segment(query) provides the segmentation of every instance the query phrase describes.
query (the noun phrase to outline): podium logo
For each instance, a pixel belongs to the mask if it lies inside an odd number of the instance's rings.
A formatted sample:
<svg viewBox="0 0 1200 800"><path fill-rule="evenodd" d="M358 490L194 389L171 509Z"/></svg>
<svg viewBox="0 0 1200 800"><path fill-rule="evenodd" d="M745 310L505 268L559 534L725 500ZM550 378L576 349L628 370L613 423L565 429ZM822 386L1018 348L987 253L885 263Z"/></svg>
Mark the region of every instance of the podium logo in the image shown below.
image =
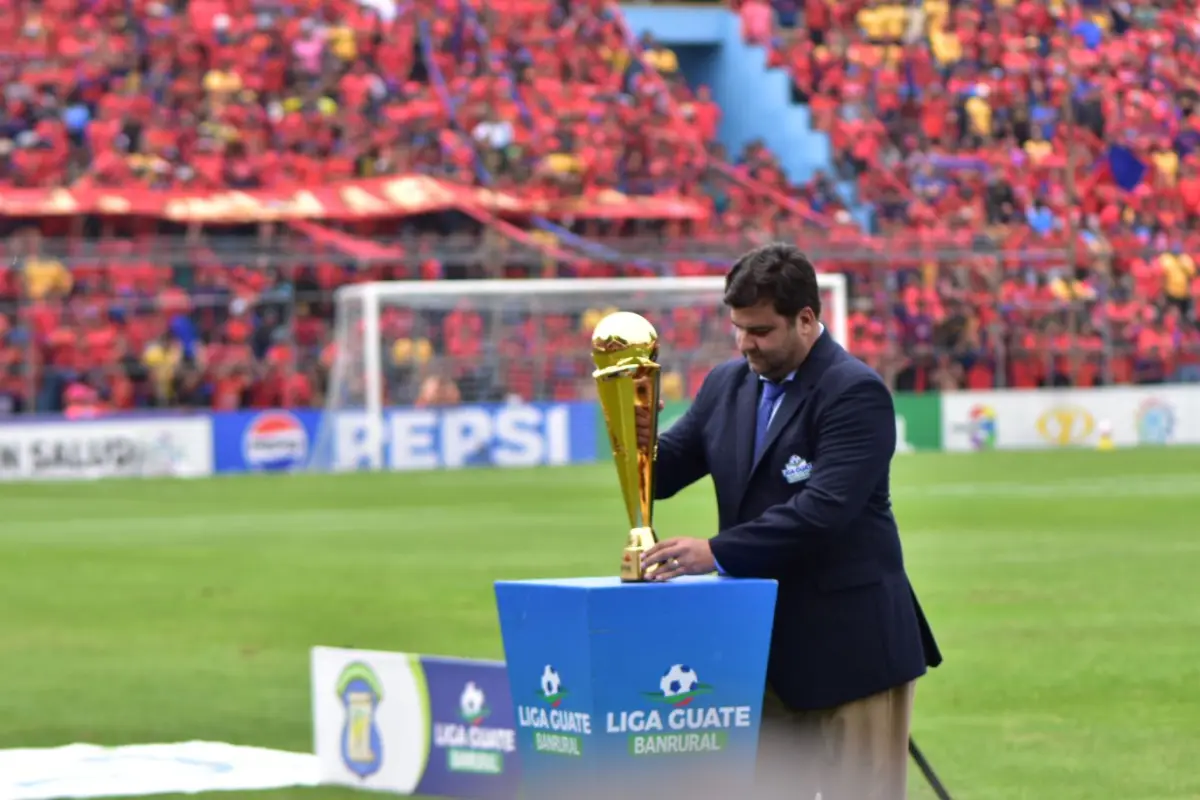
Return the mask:
<svg viewBox="0 0 1200 800"><path fill-rule="evenodd" d="M647 697L657 702L670 704L677 707L683 707L688 705L698 696L712 692L712 687L701 683L694 670L685 665L673 665L663 676L660 681L660 691L645 693Z"/></svg>
<svg viewBox="0 0 1200 800"><path fill-rule="evenodd" d="M515 752L515 731L509 729L484 727L482 723L490 714L484 692L473 680L465 685L459 700L458 714L460 722L435 722L433 728L433 747L446 750L447 769L452 772L499 775L504 771L504 753Z"/></svg>
<svg viewBox="0 0 1200 800"><path fill-rule="evenodd" d="M486 704L486 698L482 690L473 682L467 682L460 699L460 716L468 725L477 726L491 713Z"/></svg>
<svg viewBox="0 0 1200 800"><path fill-rule="evenodd" d="M554 708L558 708L567 692L557 671L550 665L545 665L541 679L541 689L544 700Z"/></svg>
<svg viewBox="0 0 1200 800"><path fill-rule="evenodd" d="M337 694L345 709L345 717L341 740L341 755L346 768L361 779L365 779L379 771L382 765L383 750L381 737L376 718L377 709L383 698L382 685L374 671L365 663L353 662L345 667L339 676L336 687Z"/></svg>
<svg viewBox="0 0 1200 800"><path fill-rule="evenodd" d="M533 730L535 752L553 755L582 756L583 737L591 734L591 714L560 708L568 693L559 672L551 665L547 664L543 669L536 694L539 705L517 705L517 721L520 728Z"/></svg>
<svg viewBox="0 0 1200 800"><path fill-rule="evenodd" d="M629 752L632 756L641 756L716 752L727 748L730 730L751 729L751 706L715 705L694 704L700 697L714 693L714 687L701 682L697 672L687 665L675 664L661 675L658 692L642 692L643 698L653 703L674 706L669 711L634 709L607 713L606 733L627 735Z"/></svg>

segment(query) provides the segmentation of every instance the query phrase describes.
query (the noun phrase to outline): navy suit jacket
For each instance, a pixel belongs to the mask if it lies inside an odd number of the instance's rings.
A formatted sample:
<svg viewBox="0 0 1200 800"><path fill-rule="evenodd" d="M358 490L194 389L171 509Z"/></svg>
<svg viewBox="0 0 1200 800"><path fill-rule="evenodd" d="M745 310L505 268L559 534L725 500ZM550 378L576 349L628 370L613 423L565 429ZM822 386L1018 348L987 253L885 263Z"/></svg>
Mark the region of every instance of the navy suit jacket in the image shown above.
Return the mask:
<svg viewBox="0 0 1200 800"><path fill-rule="evenodd" d="M890 462L897 444L893 396L876 372L822 333L786 390L771 424L762 456L752 463L760 379L741 358L717 366L707 377L689 410L659 438L655 497L665 500L706 475L712 476L719 508L719 532L710 540L714 557L729 576L775 578L779 585L767 680L784 704L796 710L831 708L910 682L941 662L939 650L905 573L900 540L889 497Z"/></svg>

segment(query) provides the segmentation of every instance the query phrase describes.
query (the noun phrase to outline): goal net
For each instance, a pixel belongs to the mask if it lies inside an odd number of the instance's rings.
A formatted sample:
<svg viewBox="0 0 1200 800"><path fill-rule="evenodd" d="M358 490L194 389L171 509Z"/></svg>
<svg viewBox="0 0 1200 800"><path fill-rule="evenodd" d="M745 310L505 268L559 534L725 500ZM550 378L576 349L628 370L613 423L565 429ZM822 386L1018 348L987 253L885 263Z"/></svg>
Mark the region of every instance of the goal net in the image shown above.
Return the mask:
<svg viewBox="0 0 1200 800"><path fill-rule="evenodd" d="M733 333L723 301L724 277L375 282L342 287L336 295L333 354L321 424L307 466L312 472L436 468L491 464L561 463L556 448L566 422L539 418L540 405L594 401L590 340L592 329L604 315L616 310L639 312L659 331L663 399L669 401L690 399L711 367L736 355ZM846 281L841 274L819 274L823 323L837 341L846 342ZM534 450L509 446L536 425L544 425L545 435ZM431 418L447 406L458 407L452 425L438 424ZM488 409L521 407L523 412L489 416Z"/></svg>

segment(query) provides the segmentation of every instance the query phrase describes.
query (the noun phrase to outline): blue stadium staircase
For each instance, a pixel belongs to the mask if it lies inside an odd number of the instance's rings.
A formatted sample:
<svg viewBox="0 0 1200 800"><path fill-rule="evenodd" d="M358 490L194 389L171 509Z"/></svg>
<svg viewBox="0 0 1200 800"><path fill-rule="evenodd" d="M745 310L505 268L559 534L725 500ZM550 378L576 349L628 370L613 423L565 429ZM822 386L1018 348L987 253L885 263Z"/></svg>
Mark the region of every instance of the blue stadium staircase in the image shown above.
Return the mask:
<svg viewBox="0 0 1200 800"><path fill-rule="evenodd" d="M811 115L807 106L791 102L790 77L784 69L767 67L768 52L764 47L747 45L737 37L725 44L721 67L714 90L725 116L732 117L727 125L731 141L724 142L732 155L739 152L743 144L756 138L763 140L772 151L777 154L789 178L796 183L805 183L819 170L833 171L829 135L813 129Z"/></svg>
<svg viewBox="0 0 1200 800"><path fill-rule="evenodd" d="M723 113L719 137L733 159L747 142L760 139L777 155L786 174L793 183L805 183L819 170L836 179L828 134L814 129L809 107L792 101L791 80L786 69L768 67L766 47L749 45L742 40L739 17L727 8L668 7L623 5L622 9L632 34L639 37L646 30L660 42L675 49L680 58L680 66L691 85L708 84ZM869 228L872 209L858 202L856 187L852 181L837 181L837 190L858 223Z"/></svg>

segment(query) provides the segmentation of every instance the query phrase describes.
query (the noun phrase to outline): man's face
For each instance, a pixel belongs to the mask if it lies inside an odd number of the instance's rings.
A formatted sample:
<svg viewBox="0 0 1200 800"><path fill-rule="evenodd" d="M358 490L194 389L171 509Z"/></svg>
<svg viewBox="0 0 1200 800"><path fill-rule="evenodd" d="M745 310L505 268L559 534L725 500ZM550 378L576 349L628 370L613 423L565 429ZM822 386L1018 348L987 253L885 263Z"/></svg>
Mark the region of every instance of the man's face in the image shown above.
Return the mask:
<svg viewBox="0 0 1200 800"><path fill-rule="evenodd" d="M795 318L789 319L776 312L771 302L767 301L748 308L731 309L730 316L734 327L738 349L746 358L752 370L758 374L773 380L782 379L801 362L806 351L806 332L818 325L810 309L805 309Z"/></svg>

